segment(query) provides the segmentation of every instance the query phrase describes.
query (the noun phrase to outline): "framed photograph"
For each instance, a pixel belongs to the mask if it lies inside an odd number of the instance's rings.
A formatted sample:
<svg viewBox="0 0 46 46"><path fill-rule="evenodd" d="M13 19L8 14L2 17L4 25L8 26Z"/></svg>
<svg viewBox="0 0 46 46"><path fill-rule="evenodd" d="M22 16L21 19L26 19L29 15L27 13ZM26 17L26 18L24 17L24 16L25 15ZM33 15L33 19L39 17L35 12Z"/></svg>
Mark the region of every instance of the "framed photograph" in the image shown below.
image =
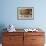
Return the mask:
<svg viewBox="0 0 46 46"><path fill-rule="evenodd" d="M32 7L18 7L17 10L17 19L20 20L33 20L34 18L34 8Z"/></svg>

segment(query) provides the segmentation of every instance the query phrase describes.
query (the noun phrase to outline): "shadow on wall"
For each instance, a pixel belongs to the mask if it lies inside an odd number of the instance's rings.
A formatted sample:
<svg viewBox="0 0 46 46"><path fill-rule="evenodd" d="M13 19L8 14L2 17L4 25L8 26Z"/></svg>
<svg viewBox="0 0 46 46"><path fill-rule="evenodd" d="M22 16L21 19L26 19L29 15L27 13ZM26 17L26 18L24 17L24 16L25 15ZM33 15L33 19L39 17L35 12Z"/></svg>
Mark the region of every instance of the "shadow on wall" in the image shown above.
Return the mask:
<svg viewBox="0 0 46 46"><path fill-rule="evenodd" d="M2 43L2 36L4 35L1 33L7 31L3 29L6 28L4 24L0 24L0 43Z"/></svg>

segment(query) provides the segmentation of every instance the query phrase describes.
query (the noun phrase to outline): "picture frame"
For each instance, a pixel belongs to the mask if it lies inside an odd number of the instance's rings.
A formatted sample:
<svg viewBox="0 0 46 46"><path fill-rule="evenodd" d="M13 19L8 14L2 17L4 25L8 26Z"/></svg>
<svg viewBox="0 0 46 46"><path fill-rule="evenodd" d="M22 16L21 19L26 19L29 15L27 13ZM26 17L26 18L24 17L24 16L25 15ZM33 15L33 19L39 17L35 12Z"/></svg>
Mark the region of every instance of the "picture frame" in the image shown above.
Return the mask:
<svg viewBox="0 0 46 46"><path fill-rule="evenodd" d="M17 10L17 19L20 20L33 20L34 18L34 7L18 7Z"/></svg>

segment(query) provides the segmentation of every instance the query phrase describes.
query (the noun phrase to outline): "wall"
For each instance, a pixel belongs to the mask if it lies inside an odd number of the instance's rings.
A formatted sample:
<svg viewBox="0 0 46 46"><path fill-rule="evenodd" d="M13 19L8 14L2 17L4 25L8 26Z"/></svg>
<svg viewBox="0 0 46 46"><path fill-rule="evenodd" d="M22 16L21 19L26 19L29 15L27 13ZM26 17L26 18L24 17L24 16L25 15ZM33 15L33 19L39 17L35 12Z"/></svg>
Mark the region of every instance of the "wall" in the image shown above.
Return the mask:
<svg viewBox="0 0 46 46"><path fill-rule="evenodd" d="M44 30L46 27L45 23L46 25L46 20L45 22L46 18L46 8L45 3L46 5L46 0L1 0L1 11L0 20L0 24L3 24L7 26L7 25L11 24L15 25L16 28L24 28L35 27L39 27L39 26L43 28ZM23 6L28 7L34 7L34 20L17 20L17 7L25 7Z"/></svg>
<svg viewBox="0 0 46 46"><path fill-rule="evenodd" d="M42 28L46 32L46 7L45 4L46 4L46 0L0 0L0 25L3 25L2 27L5 27L8 26L9 24L13 24L16 28L29 28L29 27L33 27L34 28L34 27L39 27L39 28ZM17 7L34 7L34 20L17 20ZM0 27L1 27L1 26Z"/></svg>
<svg viewBox="0 0 46 46"><path fill-rule="evenodd" d="M46 0L1 0L1 9L0 22L0 26L2 24L6 26L10 24L16 25L14 26L17 28L24 28L35 27L39 27L44 29L45 31L46 25L46 20L45 22L46 18L46 8L45 3L46 5ZM24 7L22 6L26 7L24 6L29 7L34 7L34 20L17 20L17 7Z"/></svg>

